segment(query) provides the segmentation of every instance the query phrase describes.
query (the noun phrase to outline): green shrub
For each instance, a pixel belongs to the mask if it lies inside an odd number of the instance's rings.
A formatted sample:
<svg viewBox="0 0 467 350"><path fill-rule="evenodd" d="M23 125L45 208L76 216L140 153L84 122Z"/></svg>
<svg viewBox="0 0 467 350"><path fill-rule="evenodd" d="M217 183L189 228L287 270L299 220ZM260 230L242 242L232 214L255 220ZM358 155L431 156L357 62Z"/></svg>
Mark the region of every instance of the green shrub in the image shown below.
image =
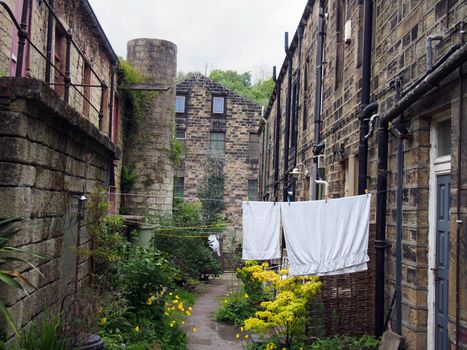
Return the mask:
<svg viewBox="0 0 467 350"><path fill-rule="evenodd" d="M164 287L172 289L175 287L175 282L179 274L179 270L170 264L163 254L154 248L133 247L130 251L128 259L122 262L119 272L118 287L122 292L124 297L128 300L129 304L136 309L138 309L145 305L150 295L160 293L164 290Z"/></svg>
<svg viewBox="0 0 467 350"><path fill-rule="evenodd" d="M239 327L243 325L244 321L245 320L253 316L257 310L249 298L245 298L245 292L242 290L230 294L225 298L224 298L219 309L216 314L216 320L222 322L232 324Z"/></svg>
<svg viewBox="0 0 467 350"><path fill-rule="evenodd" d="M203 229L206 225L201 214L201 207L199 203L188 203L181 201L176 201L173 214L161 215L150 219L159 224L161 228L157 230L154 241L157 249L167 253L172 263L179 267L182 273L182 281L205 279L209 275L218 276L221 271L220 264L212 249L208 246L206 234L215 233L212 227L222 229L221 223L213 224L210 225L210 230Z"/></svg>

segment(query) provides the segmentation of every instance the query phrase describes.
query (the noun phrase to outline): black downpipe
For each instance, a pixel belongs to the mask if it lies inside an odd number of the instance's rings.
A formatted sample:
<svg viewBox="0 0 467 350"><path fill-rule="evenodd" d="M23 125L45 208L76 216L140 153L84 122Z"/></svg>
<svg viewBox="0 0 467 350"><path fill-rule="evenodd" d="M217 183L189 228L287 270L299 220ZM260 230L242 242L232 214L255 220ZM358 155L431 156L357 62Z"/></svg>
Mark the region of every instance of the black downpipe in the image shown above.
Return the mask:
<svg viewBox="0 0 467 350"><path fill-rule="evenodd" d="M276 77L276 67L274 67L274 80L276 83L276 116L275 120L274 149L274 198L276 202L278 199L279 173L279 143L280 135L281 113L281 81L278 81Z"/></svg>
<svg viewBox="0 0 467 350"><path fill-rule="evenodd" d="M384 333L384 291L385 271L384 267L385 263L385 251L386 247L385 232L386 221L387 191L388 157L388 122L381 121L378 131L378 156L377 179L376 222L376 232L375 245L376 251L375 262L376 266L375 283L375 334L378 338Z"/></svg>
<svg viewBox="0 0 467 350"><path fill-rule="evenodd" d="M319 5L318 34L316 65L316 85L314 107L314 131L313 144L314 148L313 167L310 180L311 181L310 186L315 190L312 190L312 200L317 200L317 187L315 183L317 179L318 163L318 156L321 152L315 152L316 148L320 143L321 127L322 96L323 86L323 53L325 29L325 8L324 10L325 0L320 0Z"/></svg>
<svg viewBox="0 0 467 350"><path fill-rule="evenodd" d="M368 142L364 136L368 134L369 126L367 117L363 115L363 110L370 102L371 76L371 55L373 16L373 0L364 0L364 25L363 48L362 75L361 105L362 111L360 119L359 144L359 173L358 194L364 194L367 188L368 166ZM384 315L375 316L377 319L382 318L384 323ZM376 267L376 274L380 273Z"/></svg>
<svg viewBox="0 0 467 350"><path fill-rule="evenodd" d="M403 203L403 182L404 160L404 148L403 137L399 137L398 142L397 167L397 179L396 202L396 325L395 330L397 334L402 335L402 235ZM403 115L401 115L401 124L402 122Z"/></svg>
<svg viewBox="0 0 467 350"><path fill-rule="evenodd" d="M456 295L455 325L456 331L456 350L460 350L460 273L460 257L461 251L460 247L461 241L461 235L463 222L461 212L461 189L462 175L461 171L462 163L462 153L463 131L463 111L464 105L463 101L464 95L463 68L462 63L459 67L459 104L458 127L457 172L457 190L456 197L457 203L456 208L457 212L456 227ZM464 45L464 37L465 33L464 26L464 22L461 22L461 44Z"/></svg>
<svg viewBox="0 0 467 350"><path fill-rule="evenodd" d="M114 79L115 81L115 75L116 67L112 65L111 70L111 74L110 91L109 112L109 124L108 128L109 132L109 137L112 142L113 139L113 131L114 103L115 84Z"/></svg>
<svg viewBox="0 0 467 350"><path fill-rule="evenodd" d="M22 75L23 63L24 62L25 46L27 35L27 28L28 14L29 0L24 0L23 3L22 13L20 26L22 31L18 31L18 46L17 59L16 72L15 76L19 79Z"/></svg>
<svg viewBox="0 0 467 350"><path fill-rule="evenodd" d="M389 123L400 115L410 106L435 87L447 76L462 65L467 59L467 45L463 44L458 51L454 53L444 62L423 79L418 85L405 95L391 108L386 113L381 119L378 131L378 161L377 180L376 237L375 241L376 255L375 262L376 266L375 289L375 336L381 336L384 331L384 267L386 243L385 237L387 194L387 170L388 148L388 127Z"/></svg>
<svg viewBox="0 0 467 350"><path fill-rule="evenodd" d="M294 169L297 165L298 153L298 138L299 112L298 110L300 94L301 74L302 43L302 32L303 28L300 26L297 33L298 45L298 57L297 72L297 76L293 85L293 89L292 114L293 118L292 139L292 148L294 152L293 157L293 165ZM293 187L291 200L295 202L296 196L296 184L297 182L295 178L293 182Z"/></svg>
<svg viewBox="0 0 467 350"><path fill-rule="evenodd" d="M52 56L53 52L52 48L54 32L54 17L52 11L49 10L48 13L47 39L47 48L46 56L47 58L45 74L45 82L50 84L51 80L51 68ZM54 6L55 8L55 0L49 0L49 4L53 10Z"/></svg>
<svg viewBox="0 0 467 350"><path fill-rule="evenodd" d="M285 48L287 60L287 68L288 72L287 83L287 90L285 112L285 119L284 160L284 173L283 200L286 201L288 197L289 163L290 132L291 105L292 79L292 57L289 48L288 31L285 34Z"/></svg>
<svg viewBox="0 0 467 350"><path fill-rule="evenodd" d="M65 72L65 76L64 81L65 85L64 98L65 102L69 103L69 94L71 82L71 47L73 39L73 35L71 29L69 29L66 34L66 53Z"/></svg>

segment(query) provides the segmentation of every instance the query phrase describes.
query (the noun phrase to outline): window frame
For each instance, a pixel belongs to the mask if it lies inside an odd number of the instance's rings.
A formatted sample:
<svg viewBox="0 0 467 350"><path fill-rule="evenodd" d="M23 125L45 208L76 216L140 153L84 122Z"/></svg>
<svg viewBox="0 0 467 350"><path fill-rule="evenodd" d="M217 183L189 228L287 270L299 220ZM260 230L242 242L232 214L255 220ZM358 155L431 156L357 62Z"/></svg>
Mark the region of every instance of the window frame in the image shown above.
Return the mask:
<svg viewBox="0 0 467 350"><path fill-rule="evenodd" d="M258 179L248 179L247 182L247 191L248 199L252 201L257 201L259 197L259 183ZM250 186L251 183L256 183L255 191L256 191L255 195L253 196L250 195L250 190L252 190L252 188Z"/></svg>
<svg viewBox="0 0 467 350"><path fill-rule="evenodd" d="M211 98L211 113L212 115L221 116L226 114L227 106L227 97L224 95L219 95L213 94ZM214 100L217 98L222 98L223 100L223 111L221 112L215 112L214 109Z"/></svg>
<svg viewBox="0 0 467 350"><path fill-rule="evenodd" d="M209 148L210 152L216 155L217 156L225 156L226 152L226 133L221 131L211 131L210 134L210 139ZM221 135L223 135L223 147L222 151L218 149L215 149L211 146L213 146L213 141L217 142L218 144L220 140L213 140L213 136L214 134Z"/></svg>
<svg viewBox="0 0 467 350"><path fill-rule="evenodd" d="M187 94L183 93L176 93L176 98L175 109L176 115L185 115L187 112L187 102L188 98ZM184 112L181 112L177 111L177 99L178 97L182 97L184 98L183 111Z"/></svg>

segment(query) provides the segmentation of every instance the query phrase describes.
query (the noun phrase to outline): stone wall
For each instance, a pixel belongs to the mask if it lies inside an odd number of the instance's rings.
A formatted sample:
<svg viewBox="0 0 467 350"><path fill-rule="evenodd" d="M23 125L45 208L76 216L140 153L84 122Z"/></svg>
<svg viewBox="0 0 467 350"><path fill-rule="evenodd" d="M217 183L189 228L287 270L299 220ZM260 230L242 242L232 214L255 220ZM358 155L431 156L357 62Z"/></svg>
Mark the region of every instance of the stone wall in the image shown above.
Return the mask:
<svg viewBox="0 0 467 350"><path fill-rule="evenodd" d="M430 135L430 128L440 115L452 119L451 161L452 188L450 244L456 247L455 230L455 196L458 186L455 180L457 156L459 101L459 80L456 72L440 86L405 112L406 127L413 134L413 140L404 142L403 242L402 279L402 326L408 349L432 348L433 342L434 326L427 323L434 312L432 296L433 278L434 243L429 233L434 230L429 206L431 157L430 152L434 141ZM363 1L326 1L327 18L325 29L322 125L321 140L325 143L324 160L325 179L329 182L332 198L357 194L360 95L362 80L361 72L363 17ZM454 45L460 43L459 21L467 18L467 5L461 1L450 2L448 12L443 1L402 1L396 2L374 1L374 39L372 55L371 95L380 103L379 113L384 114L395 102L395 91L390 86L390 81L401 76L404 90L426 72L425 37L431 34L443 34L443 41L433 43L434 63ZM300 98L298 104L298 139L297 162L303 162L309 171L313 160L312 146L314 127L314 108L318 14L318 1L308 1L299 29L303 32L301 43L301 58L299 52L298 30L291 42L293 81L300 75ZM267 160L268 164L267 181L261 192L274 197L274 126L276 122L278 88L281 93L279 179L288 171L284 169L284 153L285 111L287 87L287 60L280 70L277 86L266 114L269 139ZM386 311L394 294L395 276L395 201L397 141L390 136L389 155L387 228L386 277ZM451 345L455 340L454 324L455 308L455 250L451 248L449 308L449 334ZM373 194L376 189L377 163L376 136L369 139L368 190ZM296 188L296 200L309 200L309 176L299 176ZM350 43L343 44L342 23L351 21ZM467 277L461 272L461 301L467 294ZM461 330L464 338L467 315L461 311ZM282 199L283 180L281 181L277 198ZM372 220L375 220L375 201L372 207ZM462 175L467 170L463 161ZM461 251L465 252L465 245L461 244ZM294 164L294 159L290 158L289 165ZM466 107L462 110L464 121ZM463 204L462 212L465 216L465 208ZM393 312L391 322L396 319Z"/></svg>
<svg viewBox="0 0 467 350"><path fill-rule="evenodd" d="M70 88L69 104L76 110L84 115L95 125L99 126L99 112L101 108L101 101L102 91L104 91L103 117L101 130L108 135L110 113L109 109L111 80L113 66L117 65L117 58L107 41L100 33L101 29L92 22L95 17L84 4L88 2L74 0L70 1L58 0L55 4L55 11L65 28L71 28L73 38L79 49L72 45L71 52L71 83L78 84L84 84L85 61L94 71L88 84L99 86L89 88L89 99L92 105L89 109L89 113L85 112L85 101L82 95L85 91L84 87ZM32 1L29 11L29 21L28 36L41 53L45 55L47 48L48 9L45 4L39 1ZM0 39L2 50L0 56L0 76L8 76L11 54L13 29L11 21L3 7L0 7L0 22L1 26ZM45 80L46 61L32 46L26 45L25 73L28 77ZM53 50L52 56L55 65L65 72L64 55L59 62L54 57L59 56L56 50L56 33L60 32L64 43L64 31L57 22L54 21L52 46ZM63 83L63 77L52 68L52 83L57 76L57 83ZM16 10L14 1L7 1L14 14ZM63 97L63 87L56 86L55 90ZM107 87L102 90L100 81L104 82ZM16 19L20 22L20 16Z"/></svg>
<svg viewBox="0 0 467 350"><path fill-rule="evenodd" d="M182 82L177 85L177 95L186 96L186 113L177 114L177 130L182 130L186 132L186 155L180 169L175 175L184 178L184 199L198 199L200 187L213 172L211 159L221 165L224 178L224 198L225 208L224 213L229 226L242 226L242 217L241 202L247 199L248 193L248 180L258 180L258 157L249 157L249 147L250 133L256 134L259 125L261 114L260 106L236 94L230 90L199 74ZM225 132L225 155L217 156L210 149L210 132ZM213 95L225 97L226 109L225 113L221 115L212 114L211 109Z"/></svg>
<svg viewBox="0 0 467 350"><path fill-rule="evenodd" d="M153 39L136 39L129 41L127 59L131 64L146 77L148 83L155 83L168 88L168 90L156 92L151 107L142 120L138 122L132 135L128 140L125 151L125 161L128 166L133 167L138 175L135 185L127 198L127 206L129 214L140 215L153 214L162 211L168 211L172 210L174 169L171 157L171 140L173 136L174 111L175 99L176 61L177 50L176 45L168 41Z"/></svg>
<svg viewBox="0 0 467 350"><path fill-rule="evenodd" d="M31 262L37 266L45 277L40 277L35 271L24 265L20 267L26 276L38 289L29 289L30 296L26 296L22 291L2 286L1 295L19 328L24 327L46 310L57 311L65 294L69 293L73 285L76 258L72 246L76 244L78 229L81 236L81 244L87 244L88 239L84 230L80 225L77 209L78 197L100 186L108 186L114 159L120 157L120 150L92 124L71 108L43 83L32 79L0 78L0 84L3 88L0 95L0 218L20 216L24 219L18 226L21 230L13 236L8 245L24 248L41 255L47 259L31 258ZM78 281L82 281L88 273L88 264L86 258L80 257Z"/></svg>

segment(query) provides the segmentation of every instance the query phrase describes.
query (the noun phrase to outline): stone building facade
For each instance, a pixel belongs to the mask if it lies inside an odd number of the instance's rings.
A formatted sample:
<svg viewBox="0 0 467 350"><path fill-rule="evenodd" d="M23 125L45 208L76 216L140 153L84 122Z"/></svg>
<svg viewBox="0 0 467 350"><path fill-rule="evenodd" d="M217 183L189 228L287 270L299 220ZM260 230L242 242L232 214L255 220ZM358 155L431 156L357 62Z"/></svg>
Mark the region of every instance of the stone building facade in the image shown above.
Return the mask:
<svg viewBox="0 0 467 350"><path fill-rule="evenodd" d="M19 328L25 327L46 310L58 311L65 295L70 294L76 280L79 285L89 273L89 261L83 257L76 257L72 246L89 244L89 239L82 224L85 213L77 210L84 208L85 199L97 187L118 187L119 160L121 156L118 109L115 96L116 87L115 74L117 58L87 1L6 1L0 12L1 34L0 68L4 76L0 80L0 219L21 215L22 220L18 225L20 231L11 238L7 245L25 248L46 257L46 259L31 259L45 277L41 277L33 270L23 269L24 275L38 288L29 290L31 296L26 296L22 291L2 286L1 295ZM24 48L24 58L20 59L18 49L18 33L6 9L8 5L19 23L23 23L28 40Z"/></svg>
<svg viewBox="0 0 467 350"><path fill-rule="evenodd" d="M176 130L177 138L184 144L185 154L178 170L175 174L175 196L190 200L200 197L200 188L207 183L209 178L218 174L223 178L219 183L223 183L221 190L223 194L222 198L225 205L224 214L230 228L241 226L241 201L247 199L256 200L258 185L258 137L257 132L261 117L262 107L240 96L226 88L198 73L193 77L177 84L176 121ZM218 197L213 198L203 198L214 203Z"/></svg>
<svg viewBox="0 0 467 350"><path fill-rule="evenodd" d="M322 189L312 180L320 178L328 182L331 197L349 196L363 193L361 185L372 194L372 221L376 226L377 244L370 246L371 252L384 253L382 268L376 271L375 292L382 286L384 301L377 297L375 322L377 334L381 331L381 316L387 317L394 295L401 310L396 309L390 315L391 326L405 336L407 349L455 349L456 340L461 346L467 346L467 275L465 271L467 195L466 139L465 38L466 3L461 1L373 1L309 0L294 37L287 47L288 53L276 79L276 86L265 114L267 122L261 129L260 194L264 200L287 200L290 191L292 200L322 199ZM372 101L379 103L365 119L377 113L374 133L365 138L360 136L362 109ZM397 185L398 164L402 169L399 207ZM397 132L394 127L385 146L383 138L391 126L400 126ZM384 152L378 151L378 142L388 149L386 170ZM364 18L372 18L372 25L365 34ZM290 174L295 166L300 173L296 181ZM361 99L369 93L371 99L363 104ZM403 135L398 157L399 140L394 135ZM368 285L368 296L373 294L373 286ZM365 35L369 44L370 50L365 50ZM362 163L366 164L367 172L362 172ZM399 284L402 292L394 293ZM319 50L322 36L322 58ZM367 139L367 150L361 148ZM369 92L364 90L369 81ZM436 78L431 87L429 81Z"/></svg>

